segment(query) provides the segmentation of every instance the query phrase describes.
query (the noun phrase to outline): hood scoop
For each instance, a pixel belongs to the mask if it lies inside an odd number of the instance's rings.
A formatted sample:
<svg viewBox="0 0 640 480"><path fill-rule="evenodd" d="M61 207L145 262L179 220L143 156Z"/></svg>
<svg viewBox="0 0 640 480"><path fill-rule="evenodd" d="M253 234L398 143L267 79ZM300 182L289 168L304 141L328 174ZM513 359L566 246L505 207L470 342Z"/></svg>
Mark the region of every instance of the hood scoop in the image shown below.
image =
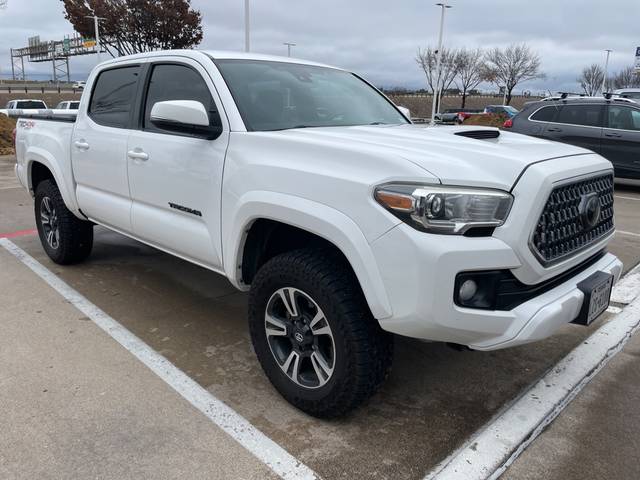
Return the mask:
<svg viewBox="0 0 640 480"><path fill-rule="evenodd" d="M456 132L455 135L462 136L479 140L494 139L500 137L500 131L496 129L494 130L490 130L467 130Z"/></svg>

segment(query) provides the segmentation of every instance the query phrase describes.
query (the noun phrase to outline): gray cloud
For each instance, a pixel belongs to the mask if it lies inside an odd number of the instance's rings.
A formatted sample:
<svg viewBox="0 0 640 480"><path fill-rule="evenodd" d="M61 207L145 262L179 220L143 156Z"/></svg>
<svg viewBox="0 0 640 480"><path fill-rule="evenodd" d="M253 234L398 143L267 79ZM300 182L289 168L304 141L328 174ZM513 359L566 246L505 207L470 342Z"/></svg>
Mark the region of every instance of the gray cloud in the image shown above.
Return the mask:
<svg viewBox="0 0 640 480"><path fill-rule="evenodd" d="M378 85L416 87L424 86L423 76L413 60L418 46L435 45L440 12L433 2L422 0L405 0L394 2L378 0L252 0L252 51L273 54L286 54L285 41L295 42L294 56L341 66L358 72ZM595 62L603 63L605 47L613 49L610 72L631 64L636 46L640 41L636 34L640 8L639 0L614 0L607 2L591 0L536 1L508 0L449 0L454 8L446 11L445 44L451 47L494 47L516 42L526 42L541 55L547 78L522 84L519 89L544 90L577 89L575 79L582 67ZM62 3L56 0L9 0L8 8L0 13L0 74L5 77L10 73L9 48L25 45L29 36L39 34L42 39L55 39L71 33L71 26L64 20ZM205 35L201 48L232 50L242 50L244 45L243 2L239 0L192 0L193 5L202 11ZM72 74L77 77L84 77L97 60L93 56L73 58L71 62ZM51 71L50 64L28 64L28 75L46 77Z"/></svg>

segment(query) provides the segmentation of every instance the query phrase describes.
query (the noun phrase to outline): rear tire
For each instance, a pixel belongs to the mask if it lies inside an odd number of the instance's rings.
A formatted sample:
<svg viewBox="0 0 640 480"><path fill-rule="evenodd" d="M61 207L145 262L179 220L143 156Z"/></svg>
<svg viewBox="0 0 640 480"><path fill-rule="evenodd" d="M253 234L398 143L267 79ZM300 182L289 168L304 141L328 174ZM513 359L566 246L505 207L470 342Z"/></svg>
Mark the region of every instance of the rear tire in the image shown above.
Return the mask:
<svg viewBox="0 0 640 480"><path fill-rule="evenodd" d="M393 336L382 330L370 312L353 271L342 256L336 252L325 249L304 249L281 254L271 259L260 269L253 280L249 300L249 326L254 349L265 373L279 393L294 406L311 415L322 418L341 417L358 406L375 393L386 377L391 366L393 351Z"/></svg>
<svg viewBox="0 0 640 480"><path fill-rule="evenodd" d="M37 228L41 243L46 253L55 263L64 265L78 263L86 259L91 252L93 243L93 223L78 219L66 206L57 185L51 180L45 180L37 184L34 209Z"/></svg>

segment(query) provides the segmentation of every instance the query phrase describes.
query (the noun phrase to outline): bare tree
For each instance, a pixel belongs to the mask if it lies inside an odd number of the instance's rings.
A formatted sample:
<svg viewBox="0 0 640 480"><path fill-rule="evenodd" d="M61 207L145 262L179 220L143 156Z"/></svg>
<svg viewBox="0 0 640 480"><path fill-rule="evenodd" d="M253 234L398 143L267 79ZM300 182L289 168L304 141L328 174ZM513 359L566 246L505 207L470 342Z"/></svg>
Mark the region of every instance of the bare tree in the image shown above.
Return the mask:
<svg viewBox="0 0 640 480"><path fill-rule="evenodd" d="M591 96L596 96L602 85L604 74L604 69L598 64L592 64L592 65L583 69L581 75L577 80L586 95Z"/></svg>
<svg viewBox="0 0 640 480"><path fill-rule="evenodd" d="M533 51L525 44L513 44L503 49L497 47L488 51L485 58L487 63L487 77L494 83L499 86L505 86L506 90L506 103L510 105L513 89L520 83L529 80L539 78L544 78L545 76L541 71L541 61L539 55Z"/></svg>
<svg viewBox="0 0 640 480"><path fill-rule="evenodd" d="M630 66L623 69L619 72L613 76L611 78L612 87L617 89L628 88L640 88L640 74L635 70L633 66Z"/></svg>
<svg viewBox="0 0 640 480"><path fill-rule="evenodd" d="M442 53L439 80L436 73L437 54L437 50L428 47L424 50L418 50L416 61L425 73L427 84L435 96L436 88L439 92L443 92L449 88L457 76L459 65L457 59L458 53L454 50L443 48Z"/></svg>
<svg viewBox="0 0 640 480"><path fill-rule="evenodd" d="M96 14L104 20L100 23L101 44L113 57L154 50L188 48L200 43L203 36L200 12L191 8L191 0L61 0L64 6L66 19L70 21L76 31L86 37L92 38L94 34L93 22L85 17Z"/></svg>
<svg viewBox="0 0 640 480"><path fill-rule="evenodd" d="M487 71L484 59L484 51L480 48L469 50L463 48L458 51L456 59L458 63L457 72L456 85L460 90L462 94L462 101L461 108L465 108L467 95L469 91L475 89L481 83L487 79Z"/></svg>

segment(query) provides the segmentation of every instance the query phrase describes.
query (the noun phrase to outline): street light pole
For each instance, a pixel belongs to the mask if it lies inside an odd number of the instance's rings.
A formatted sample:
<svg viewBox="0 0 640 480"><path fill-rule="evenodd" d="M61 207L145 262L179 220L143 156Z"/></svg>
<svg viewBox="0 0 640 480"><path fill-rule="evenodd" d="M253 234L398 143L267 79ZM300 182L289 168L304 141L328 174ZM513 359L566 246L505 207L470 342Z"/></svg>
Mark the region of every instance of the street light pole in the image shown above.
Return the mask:
<svg viewBox="0 0 640 480"><path fill-rule="evenodd" d="M442 51L443 34L445 10L452 7L444 3L437 3L436 5L441 7L441 14L439 35L437 51L436 52L437 57L436 61L435 86L433 94L432 107L431 120L430 124L435 125L436 104L440 93L440 75Z"/></svg>
<svg viewBox="0 0 640 480"><path fill-rule="evenodd" d="M287 46L287 56L290 57L291 57L291 47L297 45L294 43L285 42L282 44Z"/></svg>
<svg viewBox="0 0 640 480"><path fill-rule="evenodd" d="M245 52L250 52L250 0L245 0Z"/></svg>
<svg viewBox="0 0 640 480"><path fill-rule="evenodd" d="M91 16L87 16L84 18L90 18L94 20L94 27L96 44L98 59L98 63L101 63L101 48L99 32L99 22L100 20L104 20L104 18L95 15Z"/></svg>
<svg viewBox="0 0 640 480"><path fill-rule="evenodd" d="M609 56L612 51L611 49L607 49L606 51L605 49L606 55L606 59L605 63L603 79L602 88L602 93L604 96L606 86L606 82L608 70Z"/></svg>

